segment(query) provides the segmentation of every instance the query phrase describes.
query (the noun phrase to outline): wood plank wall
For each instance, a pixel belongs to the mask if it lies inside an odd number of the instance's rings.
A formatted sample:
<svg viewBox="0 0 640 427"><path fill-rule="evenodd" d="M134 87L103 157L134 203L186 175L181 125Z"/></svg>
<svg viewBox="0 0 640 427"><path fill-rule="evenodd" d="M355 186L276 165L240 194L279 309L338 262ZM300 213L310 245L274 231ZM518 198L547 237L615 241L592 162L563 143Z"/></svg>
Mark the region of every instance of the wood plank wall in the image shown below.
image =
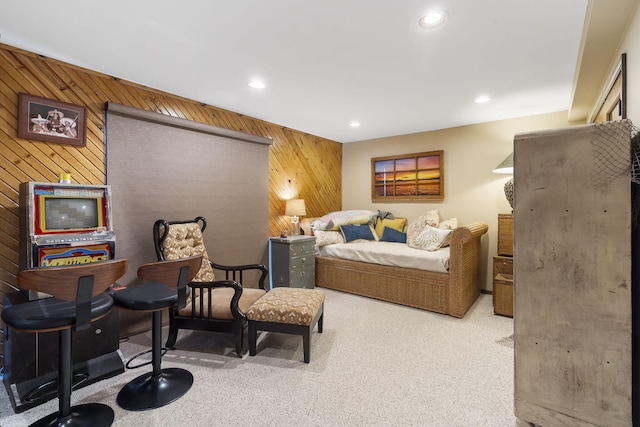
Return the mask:
<svg viewBox="0 0 640 427"><path fill-rule="evenodd" d="M277 235L281 229L288 228L289 219L283 216L285 198L305 198L308 216L318 216L341 208L341 173L342 147L339 143L152 89L5 45L0 45L0 305L4 293L14 290L18 268L18 193L19 183L30 181L56 182L61 172L71 172L73 183L104 184L106 180L104 103L108 101L256 135L272 138L274 142L269 154L269 235ZM85 147L39 142L17 138L18 96L20 92L87 106L87 142Z"/></svg>

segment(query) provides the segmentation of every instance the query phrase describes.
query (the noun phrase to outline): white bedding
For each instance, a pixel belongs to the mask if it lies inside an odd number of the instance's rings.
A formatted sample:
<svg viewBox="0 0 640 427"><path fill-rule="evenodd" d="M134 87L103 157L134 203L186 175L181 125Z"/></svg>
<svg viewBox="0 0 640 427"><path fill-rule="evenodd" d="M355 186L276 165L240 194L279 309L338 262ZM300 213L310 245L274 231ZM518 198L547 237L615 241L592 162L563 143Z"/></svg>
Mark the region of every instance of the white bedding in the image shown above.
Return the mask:
<svg viewBox="0 0 640 427"><path fill-rule="evenodd" d="M450 247L442 248L436 251L428 251L411 248L402 243L373 241L371 242L362 242L342 243L326 245L319 248L318 255L376 264L386 265L430 271L447 273L449 267Z"/></svg>

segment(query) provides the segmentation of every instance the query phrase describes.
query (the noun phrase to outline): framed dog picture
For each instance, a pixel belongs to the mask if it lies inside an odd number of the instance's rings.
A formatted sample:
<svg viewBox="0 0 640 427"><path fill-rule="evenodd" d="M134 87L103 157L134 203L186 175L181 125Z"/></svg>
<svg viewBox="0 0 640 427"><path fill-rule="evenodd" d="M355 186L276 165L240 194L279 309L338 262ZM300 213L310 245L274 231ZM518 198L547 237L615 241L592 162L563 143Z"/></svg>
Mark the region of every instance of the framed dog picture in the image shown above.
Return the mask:
<svg viewBox="0 0 640 427"><path fill-rule="evenodd" d="M18 128L18 137L27 139L80 146L86 146L86 107L48 99L26 94L20 92L19 97Z"/></svg>

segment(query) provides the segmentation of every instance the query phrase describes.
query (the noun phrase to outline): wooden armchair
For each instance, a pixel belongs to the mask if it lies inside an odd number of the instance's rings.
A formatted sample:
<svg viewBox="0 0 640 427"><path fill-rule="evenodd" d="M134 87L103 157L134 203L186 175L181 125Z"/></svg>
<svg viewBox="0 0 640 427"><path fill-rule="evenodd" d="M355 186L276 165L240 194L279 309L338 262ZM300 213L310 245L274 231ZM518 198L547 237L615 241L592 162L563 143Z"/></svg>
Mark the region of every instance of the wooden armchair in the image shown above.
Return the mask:
<svg viewBox="0 0 640 427"><path fill-rule="evenodd" d="M181 259L199 255L203 257L200 271L189 285L192 291L185 307L181 309L173 308L169 310L170 320L169 331L166 347L174 347L179 329L214 331L234 334L235 350L238 356L241 356L247 319L245 313L252 304L266 293L265 282L268 272L264 265L258 264L228 266L215 263L209 259L204 243L202 233L206 227L206 220L202 217L198 217L193 220L179 221L171 221L159 220L154 223L153 231L155 250L159 261ZM258 288L243 287L243 273L251 270L259 272ZM225 280L215 280L214 269L225 272Z"/></svg>

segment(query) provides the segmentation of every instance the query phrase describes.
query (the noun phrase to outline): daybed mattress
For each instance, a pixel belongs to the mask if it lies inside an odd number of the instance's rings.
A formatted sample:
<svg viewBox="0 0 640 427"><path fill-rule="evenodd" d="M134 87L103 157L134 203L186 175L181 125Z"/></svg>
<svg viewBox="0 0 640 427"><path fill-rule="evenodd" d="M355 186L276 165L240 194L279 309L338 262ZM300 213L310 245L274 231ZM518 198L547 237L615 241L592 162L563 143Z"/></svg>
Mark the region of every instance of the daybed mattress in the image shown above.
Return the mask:
<svg viewBox="0 0 640 427"><path fill-rule="evenodd" d="M318 248L318 255L368 263L401 267L444 273L448 273L450 253L449 247L443 248L436 251L428 251L411 248L405 244L393 242L377 242L359 242L341 243L326 245Z"/></svg>

